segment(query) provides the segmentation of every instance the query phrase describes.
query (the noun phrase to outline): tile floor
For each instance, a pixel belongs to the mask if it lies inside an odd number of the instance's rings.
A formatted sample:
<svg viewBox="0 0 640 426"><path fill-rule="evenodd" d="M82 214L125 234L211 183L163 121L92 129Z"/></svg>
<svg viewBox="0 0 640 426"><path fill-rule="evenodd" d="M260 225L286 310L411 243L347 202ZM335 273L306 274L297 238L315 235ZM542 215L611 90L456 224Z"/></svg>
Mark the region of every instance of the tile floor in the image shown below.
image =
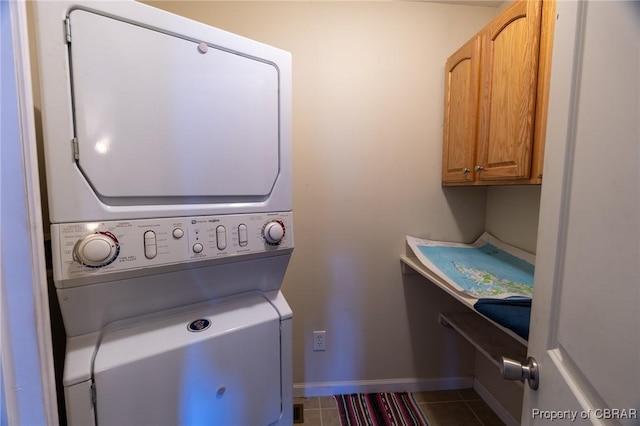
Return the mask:
<svg viewBox="0 0 640 426"><path fill-rule="evenodd" d="M415 399L431 426L495 426L504 424L499 418L479 396L473 389L426 392L417 392L413 394ZM341 426L337 407L333 397L313 397L311 398L294 398L294 404L304 404L304 423L299 424L306 426Z"/></svg>

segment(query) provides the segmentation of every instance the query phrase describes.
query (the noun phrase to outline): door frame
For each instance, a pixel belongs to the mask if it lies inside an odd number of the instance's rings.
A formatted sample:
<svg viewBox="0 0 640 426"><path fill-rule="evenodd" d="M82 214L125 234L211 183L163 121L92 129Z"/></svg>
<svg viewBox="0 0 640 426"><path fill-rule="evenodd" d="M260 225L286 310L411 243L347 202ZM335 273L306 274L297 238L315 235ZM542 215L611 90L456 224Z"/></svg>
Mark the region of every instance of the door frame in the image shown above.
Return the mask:
<svg viewBox="0 0 640 426"><path fill-rule="evenodd" d="M2 397L1 419L9 424L43 424L54 426L59 424L54 368L44 247L44 236L35 132L35 120L28 41L26 5L24 1L0 0L1 15L2 117L0 126L2 137L0 161L0 210L2 217L0 224L0 263L4 263L0 285L0 333L2 337L0 346Z"/></svg>

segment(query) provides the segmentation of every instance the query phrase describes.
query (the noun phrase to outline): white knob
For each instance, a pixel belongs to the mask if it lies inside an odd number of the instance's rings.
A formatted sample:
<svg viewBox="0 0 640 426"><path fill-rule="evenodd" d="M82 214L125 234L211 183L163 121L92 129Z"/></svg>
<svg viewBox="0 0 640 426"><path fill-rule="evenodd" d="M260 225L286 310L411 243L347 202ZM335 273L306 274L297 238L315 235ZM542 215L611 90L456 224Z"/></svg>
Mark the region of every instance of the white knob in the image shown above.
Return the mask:
<svg viewBox="0 0 640 426"><path fill-rule="evenodd" d="M113 262L118 256L120 248L117 238L109 232L99 232L84 237L75 244L73 251L73 259L85 266L96 268L105 266Z"/></svg>
<svg viewBox="0 0 640 426"><path fill-rule="evenodd" d="M284 236L285 232L284 225L279 221L273 221L266 224L264 228L263 233L265 239L267 243L275 245L280 243Z"/></svg>

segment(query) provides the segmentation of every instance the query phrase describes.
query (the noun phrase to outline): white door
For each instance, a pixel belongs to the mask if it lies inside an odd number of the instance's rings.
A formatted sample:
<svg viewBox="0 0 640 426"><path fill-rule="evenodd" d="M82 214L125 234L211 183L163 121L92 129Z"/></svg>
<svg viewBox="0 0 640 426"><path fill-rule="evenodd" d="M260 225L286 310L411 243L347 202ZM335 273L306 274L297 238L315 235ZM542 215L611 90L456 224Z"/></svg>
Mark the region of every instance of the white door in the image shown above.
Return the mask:
<svg viewBox="0 0 640 426"><path fill-rule="evenodd" d="M190 197L218 197L229 201L236 197L263 199L268 197L279 174L279 78L277 66L269 61L221 47L196 42L183 35L177 35L81 9L74 9L69 14L71 31L70 64L77 145L77 166L96 193L107 204L137 203L141 197L172 197L171 205Z"/></svg>
<svg viewBox="0 0 640 426"><path fill-rule="evenodd" d="M0 425L58 425L48 303L46 274L35 134L34 115L27 33L27 14L25 2L0 0L0 215Z"/></svg>
<svg viewBox="0 0 640 426"><path fill-rule="evenodd" d="M537 253L535 289L528 355L537 358L540 369L540 383L537 391L526 388L521 424L570 424L575 415L577 424L640 424L640 29L640 4L633 2L568 2L558 1L544 176Z"/></svg>
<svg viewBox="0 0 640 426"><path fill-rule="evenodd" d="M221 303L205 302L192 310L159 316L132 324L126 319L119 328L104 328L94 361L93 378L96 395L96 423L101 426L110 425L274 425L281 416L283 404L281 382L280 318L276 309L260 295L246 295ZM75 411L85 410L84 406L74 406Z"/></svg>

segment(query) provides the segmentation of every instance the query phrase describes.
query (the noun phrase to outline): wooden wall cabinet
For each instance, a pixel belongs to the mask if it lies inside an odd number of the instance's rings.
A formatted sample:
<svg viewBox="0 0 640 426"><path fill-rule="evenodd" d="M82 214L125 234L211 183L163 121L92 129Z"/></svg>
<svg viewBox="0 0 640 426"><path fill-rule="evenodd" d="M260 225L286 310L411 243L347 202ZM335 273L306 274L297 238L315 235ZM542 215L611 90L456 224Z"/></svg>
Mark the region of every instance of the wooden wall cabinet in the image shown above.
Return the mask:
<svg viewBox="0 0 640 426"><path fill-rule="evenodd" d="M553 1L519 0L512 4L475 36L447 59L445 71L445 88L442 181L443 185L541 184L549 80L554 6Z"/></svg>
<svg viewBox="0 0 640 426"><path fill-rule="evenodd" d="M445 68L446 75L445 86L445 116L443 150L443 162L442 181L449 183L472 183L475 178L474 165L475 165L478 112L480 57L480 50L481 38L477 36L470 40L447 60Z"/></svg>

